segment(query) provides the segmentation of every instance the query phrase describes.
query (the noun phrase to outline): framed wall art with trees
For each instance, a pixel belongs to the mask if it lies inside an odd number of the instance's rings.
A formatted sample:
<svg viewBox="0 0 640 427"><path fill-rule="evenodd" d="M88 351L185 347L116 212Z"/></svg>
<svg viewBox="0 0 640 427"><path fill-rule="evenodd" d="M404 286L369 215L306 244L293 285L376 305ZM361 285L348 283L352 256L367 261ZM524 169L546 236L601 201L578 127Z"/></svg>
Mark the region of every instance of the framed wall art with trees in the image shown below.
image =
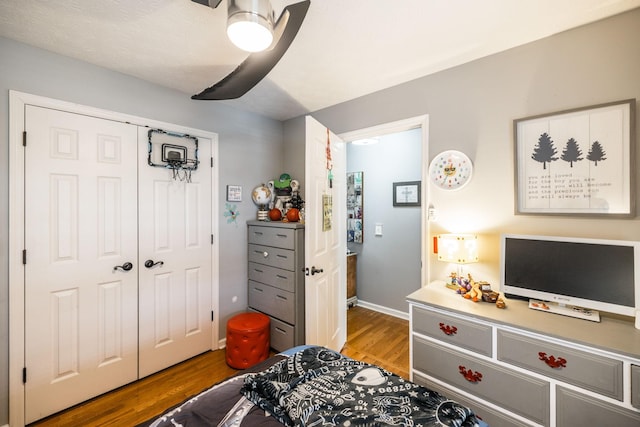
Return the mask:
<svg viewBox="0 0 640 427"><path fill-rule="evenodd" d="M635 99L620 101L514 120L515 160L515 214L570 215L574 216L591 215L635 217Z"/></svg>

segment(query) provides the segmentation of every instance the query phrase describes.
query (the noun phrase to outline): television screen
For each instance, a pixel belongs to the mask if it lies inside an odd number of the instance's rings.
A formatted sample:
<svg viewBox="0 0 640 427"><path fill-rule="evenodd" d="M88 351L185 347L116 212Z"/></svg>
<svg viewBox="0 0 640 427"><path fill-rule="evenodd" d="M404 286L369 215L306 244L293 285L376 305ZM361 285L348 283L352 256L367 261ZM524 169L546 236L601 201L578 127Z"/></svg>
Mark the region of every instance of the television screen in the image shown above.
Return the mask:
<svg viewBox="0 0 640 427"><path fill-rule="evenodd" d="M632 242L622 242L590 239L548 238L537 236L505 236L503 238L502 258L502 283L507 297L515 295L577 305L573 298L580 299L584 307L602 309L602 303L619 306L632 309L635 307L635 273L636 245Z"/></svg>

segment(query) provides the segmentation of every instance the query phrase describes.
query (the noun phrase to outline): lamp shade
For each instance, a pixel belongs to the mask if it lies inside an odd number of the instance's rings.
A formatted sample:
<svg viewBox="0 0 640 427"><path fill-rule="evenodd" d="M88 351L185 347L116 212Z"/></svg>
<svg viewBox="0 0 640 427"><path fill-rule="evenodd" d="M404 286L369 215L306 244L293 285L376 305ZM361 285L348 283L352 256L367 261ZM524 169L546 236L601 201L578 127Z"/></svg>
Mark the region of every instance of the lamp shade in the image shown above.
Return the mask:
<svg viewBox="0 0 640 427"><path fill-rule="evenodd" d="M273 43L273 12L269 0L228 0L227 34L230 40L239 48L249 52L258 52L266 49Z"/></svg>
<svg viewBox="0 0 640 427"><path fill-rule="evenodd" d="M479 261L478 253L477 236L470 234L443 234L437 236L438 252L438 260L440 261L461 264L473 263Z"/></svg>

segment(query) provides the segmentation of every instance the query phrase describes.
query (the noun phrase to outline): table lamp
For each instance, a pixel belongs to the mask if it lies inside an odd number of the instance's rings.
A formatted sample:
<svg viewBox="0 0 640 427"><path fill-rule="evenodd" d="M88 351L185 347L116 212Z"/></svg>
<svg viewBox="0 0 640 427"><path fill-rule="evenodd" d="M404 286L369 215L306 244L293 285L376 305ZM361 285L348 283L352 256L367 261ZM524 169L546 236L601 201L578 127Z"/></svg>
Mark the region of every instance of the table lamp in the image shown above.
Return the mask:
<svg viewBox="0 0 640 427"><path fill-rule="evenodd" d="M442 234L437 236L437 255L439 261L453 263L457 264L457 277L463 278L463 264L479 262L478 251L477 236L472 234Z"/></svg>

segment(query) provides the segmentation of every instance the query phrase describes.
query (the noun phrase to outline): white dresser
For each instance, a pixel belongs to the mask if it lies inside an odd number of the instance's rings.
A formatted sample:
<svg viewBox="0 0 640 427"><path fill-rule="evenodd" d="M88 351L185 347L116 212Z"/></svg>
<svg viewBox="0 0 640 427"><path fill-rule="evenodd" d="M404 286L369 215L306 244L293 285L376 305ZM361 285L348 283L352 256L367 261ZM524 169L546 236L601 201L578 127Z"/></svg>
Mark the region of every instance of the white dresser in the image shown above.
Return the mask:
<svg viewBox="0 0 640 427"><path fill-rule="evenodd" d="M270 315L270 345L275 350L282 351L305 343L305 320L304 267L304 225L299 223L248 221L248 303L250 309Z"/></svg>
<svg viewBox="0 0 640 427"><path fill-rule="evenodd" d="M640 427L640 333L628 319L603 315L600 323L530 310L525 301L507 300L507 309L497 309L494 304L466 300L440 282L435 282L409 295L411 336L411 380L425 385L472 407L491 427L508 426L595 427L613 426Z"/></svg>

